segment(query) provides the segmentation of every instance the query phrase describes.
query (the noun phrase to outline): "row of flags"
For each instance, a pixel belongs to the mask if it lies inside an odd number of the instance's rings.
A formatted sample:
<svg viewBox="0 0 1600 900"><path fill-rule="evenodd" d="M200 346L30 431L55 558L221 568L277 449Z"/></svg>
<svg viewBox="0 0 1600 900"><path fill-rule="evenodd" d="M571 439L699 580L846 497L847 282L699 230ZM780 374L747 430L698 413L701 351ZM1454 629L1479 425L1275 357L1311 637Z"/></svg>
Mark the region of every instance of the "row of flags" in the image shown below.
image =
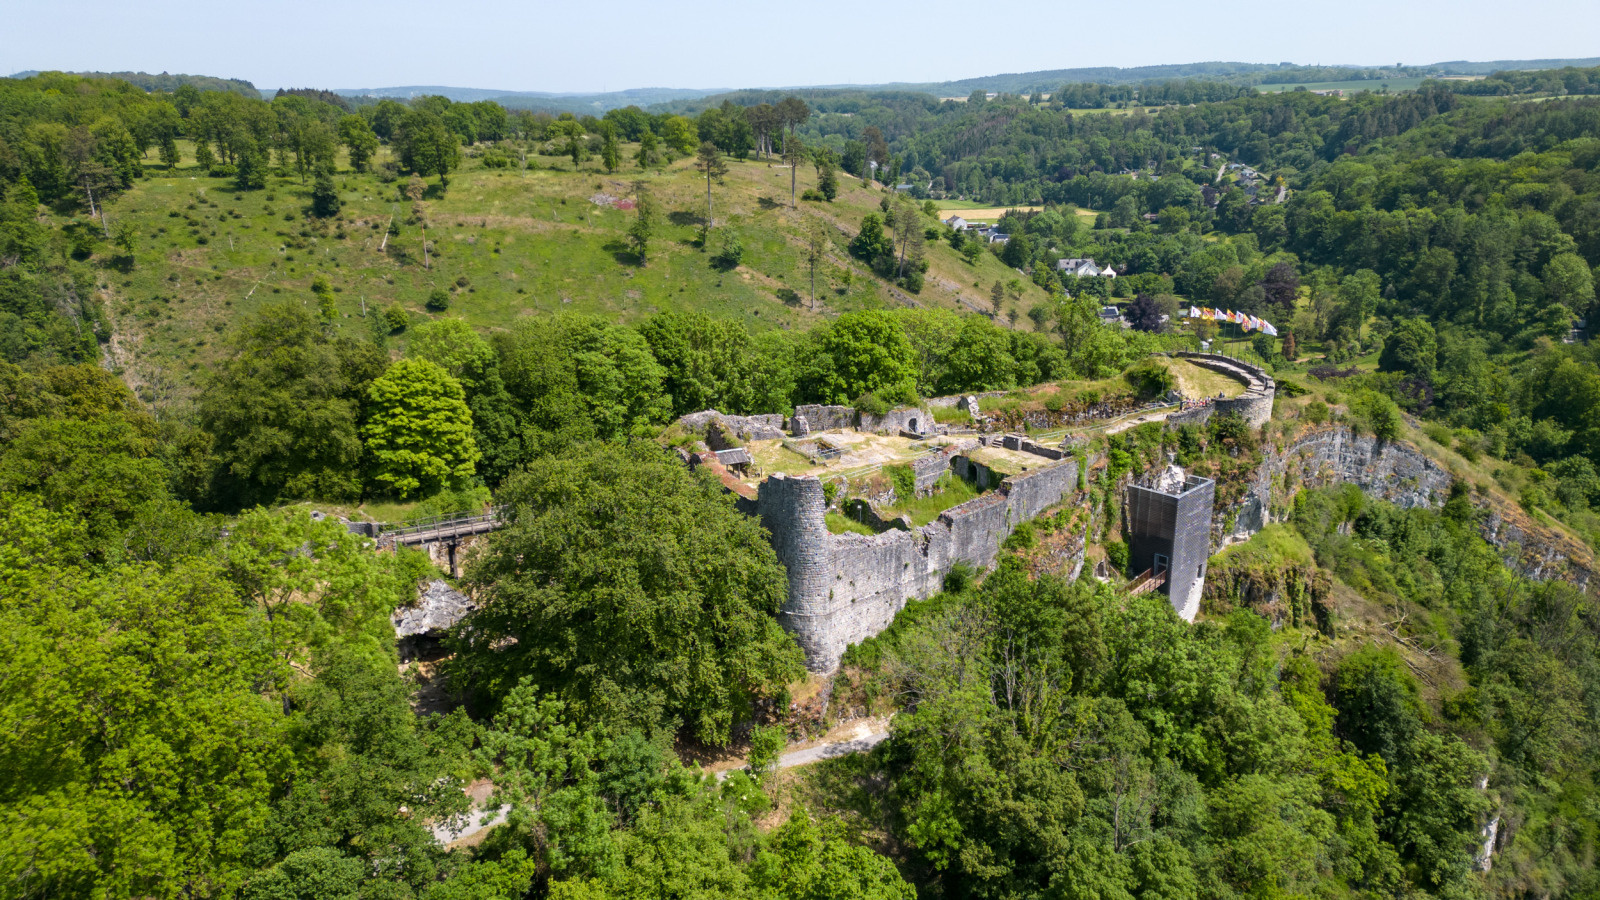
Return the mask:
<svg viewBox="0 0 1600 900"><path fill-rule="evenodd" d="M1219 322L1229 322L1240 325L1245 331L1256 330L1271 336L1277 336L1278 332L1275 327L1265 320L1243 313L1190 306L1188 314L1188 318Z"/></svg>

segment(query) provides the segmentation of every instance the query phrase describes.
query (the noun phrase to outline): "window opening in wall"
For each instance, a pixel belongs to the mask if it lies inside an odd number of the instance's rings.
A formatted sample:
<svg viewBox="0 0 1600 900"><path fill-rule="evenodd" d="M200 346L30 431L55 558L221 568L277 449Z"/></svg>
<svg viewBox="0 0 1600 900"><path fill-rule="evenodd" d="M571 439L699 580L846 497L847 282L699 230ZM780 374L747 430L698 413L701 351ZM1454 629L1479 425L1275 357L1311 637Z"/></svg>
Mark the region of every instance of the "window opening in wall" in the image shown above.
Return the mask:
<svg viewBox="0 0 1600 900"><path fill-rule="evenodd" d="M1169 556L1162 554L1155 554L1152 569L1152 574L1156 576L1161 575L1167 571L1169 564Z"/></svg>
<svg viewBox="0 0 1600 900"><path fill-rule="evenodd" d="M918 419L912 417L909 421L909 429L911 432L920 434L920 430L918 426Z"/></svg>

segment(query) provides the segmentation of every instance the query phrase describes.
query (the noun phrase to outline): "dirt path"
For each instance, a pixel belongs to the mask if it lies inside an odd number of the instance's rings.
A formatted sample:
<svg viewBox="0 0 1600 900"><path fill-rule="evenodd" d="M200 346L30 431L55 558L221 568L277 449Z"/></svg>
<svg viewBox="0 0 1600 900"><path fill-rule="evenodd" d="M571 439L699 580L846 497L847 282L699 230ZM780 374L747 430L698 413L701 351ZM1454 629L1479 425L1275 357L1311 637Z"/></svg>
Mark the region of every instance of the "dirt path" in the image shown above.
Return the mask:
<svg viewBox="0 0 1600 900"><path fill-rule="evenodd" d="M788 769L857 753L866 752L889 737L888 717L875 717L861 720L835 730L822 740L782 754L777 765L777 769ZM505 805L493 809L475 808L468 815L465 824L458 830L454 830L447 824L433 825L431 830L435 840L442 845L452 848L474 845L490 830L506 821L511 806ZM742 766L742 760L728 760L727 767L713 773L719 781Z"/></svg>

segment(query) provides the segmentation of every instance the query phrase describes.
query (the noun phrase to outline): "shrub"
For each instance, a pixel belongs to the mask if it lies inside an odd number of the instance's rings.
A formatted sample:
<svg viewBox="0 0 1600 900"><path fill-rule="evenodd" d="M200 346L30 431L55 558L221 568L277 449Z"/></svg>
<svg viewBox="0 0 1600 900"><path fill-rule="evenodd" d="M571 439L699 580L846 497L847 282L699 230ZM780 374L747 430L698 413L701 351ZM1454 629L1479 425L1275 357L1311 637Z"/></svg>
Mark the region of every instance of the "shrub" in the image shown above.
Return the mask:
<svg viewBox="0 0 1600 900"><path fill-rule="evenodd" d="M801 195L801 200L808 201L824 202L826 199L820 191L807 188Z"/></svg>
<svg viewBox="0 0 1600 900"><path fill-rule="evenodd" d="M891 408L891 403L873 393L866 393L857 398L853 405L857 412L866 415L881 416L887 414Z"/></svg>
<svg viewBox="0 0 1600 900"><path fill-rule="evenodd" d="M440 312L447 310L450 305L450 297L449 292L441 288L436 288L430 292L426 305L427 309L431 311Z"/></svg>
<svg viewBox="0 0 1600 900"><path fill-rule="evenodd" d="M915 472L908 466L902 465L884 466L883 472L889 479L895 491L897 502L904 503L914 498L916 494L915 479Z"/></svg>
<svg viewBox="0 0 1600 900"><path fill-rule="evenodd" d="M387 323L391 334L404 331L409 325L409 314L401 307L394 305L384 311L383 316Z"/></svg>
<svg viewBox="0 0 1600 900"><path fill-rule="evenodd" d="M1302 396L1309 393L1309 389L1295 381L1286 379L1280 379L1276 381L1276 389L1277 393L1285 397L1292 398Z"/></svg>
<svg viewBox="0 0 1600 900"><path fill-rule="evenodd" d="M1125 574L1128 567L1130 555L1129 545L1121 541L1113 541L1105 544L1104 547L1108 564L1117 571Z"/></svg>
<svg viewBox="0 0 1600 900"><path fill-rule="evenodd" d="M776 768L780 756L787 742L783 727L776 726L755 726L752 730L750 740L750 751L747 758L747 767L752 774L758 777L764 777Z"/></svg>
<svg viewBox="0 0 1600 900"><path fill-rule="evenodd" d="M742 243L735 236L725 236L721 248L711 261L714 268L724 271L730 271L738 267L742 261L744 250Z"/></svg>
<svg viewBox="0 0 1600 900"><path fill-rule="evenodd" d="M1302 417L1315 426L1330 421L1330 410L1327 404L1320 400L1312 400L1303 410Z"/></svg>
<svg viewBox="0 0 1600 900"><path fill-rule="evenodd" d="M223 178L234 178L237 174L237 167L233 165L224 163L211 166L208 171L208 175L212 177Z"/></svg>
<svg viewBox="0 0 1600 900"><path fill-rule="evenodd" d="M1004 549L1015 551L1026 550L1036 545L1036 532L1031 522L1023 522L1018 525L1011 535L1006 538L1002 545Z"/></svg>
<svg viewBox="0 0 1600 900"><path fill-rule="evenodd" d="M958 562L953 565L944 578L942 588L946 593L963 593L972 586L976 579L974 570L966 564Z"/></svg>
<svg viewBox="0 0 1600 900"><path fill-rule="evenodd" d="M909 269L900 280L901 285L907 290L913 293L920 293L925 283L924 275L916 269Z"/></svg>
<svg viewBox="0 0 1600 900"><path fill-rule="evenodd" d="M1168 368L1153 360L1147 359L1136 364L1124 372L1124 378L1136 391L1142 400L1162 396L1175 387L1175 378Z"/></svg>

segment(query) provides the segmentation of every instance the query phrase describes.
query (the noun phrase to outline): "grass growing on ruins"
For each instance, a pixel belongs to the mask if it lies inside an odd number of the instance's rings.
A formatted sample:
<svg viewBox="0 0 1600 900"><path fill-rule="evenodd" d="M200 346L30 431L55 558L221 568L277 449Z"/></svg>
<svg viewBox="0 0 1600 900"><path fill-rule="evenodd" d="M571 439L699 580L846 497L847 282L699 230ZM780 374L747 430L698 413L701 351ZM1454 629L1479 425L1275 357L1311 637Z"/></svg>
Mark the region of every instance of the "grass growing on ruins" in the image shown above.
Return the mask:
<svg viewBox="0 0 1600 900"><path fill-rule="evenodd" d="M825 523L830 533L837 534L855 533L870 536L878 533L865 524L850 518L844 514L830 511L825 514Z"/></svg>
<svg viewBox="0 0 1600 900"><path fill-rule="evenodd" d="M913 525L919 527L930 523L943 511L980 496L978 489L964 479L947 472L938 482L932 494L915 496L908 501L899 503L883 512L890 517L909 515Z"/></svg>

